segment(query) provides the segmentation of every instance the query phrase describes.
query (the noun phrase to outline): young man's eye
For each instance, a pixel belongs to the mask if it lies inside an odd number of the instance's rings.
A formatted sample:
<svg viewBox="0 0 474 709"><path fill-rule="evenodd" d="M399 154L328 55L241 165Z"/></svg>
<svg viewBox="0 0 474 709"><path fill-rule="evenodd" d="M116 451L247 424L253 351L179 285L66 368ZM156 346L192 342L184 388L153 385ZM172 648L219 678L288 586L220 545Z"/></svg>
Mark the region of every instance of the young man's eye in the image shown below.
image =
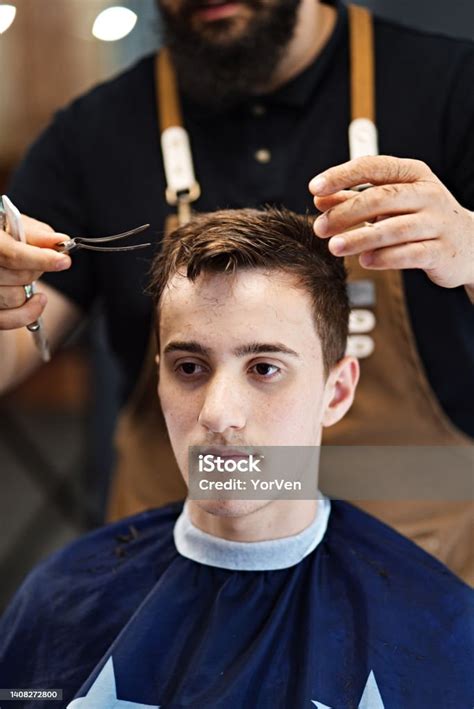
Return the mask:
<svg viewBox="0 0 474 709"><path fill-rule="evenodd" d="M176 371L185 378L190 378L194 376L198 376L204 372L204 367L198 363L190 361L179 363L176 367Z"/></svg>
<svg viewBox="0 0 474 709"><path fill-rule="evenodd" d="M275 377L281 371L280 368L275 365L265 362L261 362L253 365L252 369L254 373L263 378L267 379L271 379Z"/></svg>

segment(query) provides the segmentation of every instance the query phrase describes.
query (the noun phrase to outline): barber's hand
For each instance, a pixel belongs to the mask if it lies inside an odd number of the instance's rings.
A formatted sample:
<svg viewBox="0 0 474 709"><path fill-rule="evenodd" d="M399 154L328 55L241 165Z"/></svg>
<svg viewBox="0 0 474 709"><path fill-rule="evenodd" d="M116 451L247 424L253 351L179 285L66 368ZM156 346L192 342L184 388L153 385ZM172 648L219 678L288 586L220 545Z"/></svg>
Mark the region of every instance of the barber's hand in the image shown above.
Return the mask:
<svg viewBox="0 0 474 709"><path fill-rule="evenodd" d="M28 301L23 287L36 280L46 271L60 271L69 268L71 264L70 257L53 250L54 245L66 239L65 235L56 233L51 227L46 224L22 215L27 240L27 244L16 241L7 233L0 230L0 330L9 330L25 326L37 320L43 311L46 304L46 296L40 292L36 294Z"/></svg>
<svg viewBox="0 0 474 709"><path fill-rule="evenodd" d="M426 164L420 161L383 156L359 158L329 169L311 180L309 188L314 197L315 206L324 213L315 220L314 229L317 236L330 239L329 250L337 256L358 255L360 264L369 269L423 269L434 283L447 288L465 285L469 292L474 286L474 213L462 207ZM350 190L355 186L369 182L375 186L360 192Z"/></svg>

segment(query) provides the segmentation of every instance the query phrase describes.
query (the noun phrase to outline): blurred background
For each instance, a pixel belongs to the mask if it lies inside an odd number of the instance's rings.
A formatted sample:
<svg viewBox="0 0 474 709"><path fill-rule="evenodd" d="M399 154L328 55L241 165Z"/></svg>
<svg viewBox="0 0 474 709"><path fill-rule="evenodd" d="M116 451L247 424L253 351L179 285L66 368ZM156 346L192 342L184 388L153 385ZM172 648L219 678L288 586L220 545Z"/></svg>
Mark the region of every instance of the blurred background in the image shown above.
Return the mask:
<svg viewBox="0 0 474 709"><path fill-rule="evenodd" d="M70 341L59 356L15 390L0 398L0 612L25 575L37 561L85 531L103 523L104 504L113 457L111 441L116 413L117 375L113 359L107 350L99 312ZM0 194L6 190L9 175L34 137L46 126L55 110L94 85L110 77L160 45L160 23L154 0L124 0L122 4L106 0L0 0ZM420 29L474 40L474 3L470 0L366 0L362 3L380 15ZM99 379L101 396L95 396Z"/></svg>

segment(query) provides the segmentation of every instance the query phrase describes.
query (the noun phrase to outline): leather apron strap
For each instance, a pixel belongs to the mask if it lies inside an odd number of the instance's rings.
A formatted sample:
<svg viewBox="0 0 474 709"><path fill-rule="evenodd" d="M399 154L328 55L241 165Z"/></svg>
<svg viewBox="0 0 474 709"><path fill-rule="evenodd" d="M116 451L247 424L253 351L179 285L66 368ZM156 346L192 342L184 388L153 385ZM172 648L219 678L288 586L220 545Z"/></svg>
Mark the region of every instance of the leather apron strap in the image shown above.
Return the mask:
<svg viewBox="0 0 474 709"><path fill-rule="evenodd" d="M366 118L375 123L375 94L374 90L375 80L373 23L370 11L363 7L352 5L348 6L349 19L351 82L351 119Z"/></svg>
<svg viewBox="0 0 474 709"><path fill-rule="evenodd" d="M190 143L188 134L183 125L183 121L176 78L168 48L163 48L157 56L155 64L155 74L157 110L159 121L162 154L167 185L165 194L168 204L176 207L178 223L183 225L191 219L191 204L200 197L200 186L195 177Z"/></svg>
<svg viewBox="0 0 474 709"><path fill-rule="evenodd" d="M161 134L170 127L183 127L183 120L176 78L169 51L165 46L160 51L155 62L155 83L158 90L156 93L156 106L159 119L160 132Z"/></svg>
<svg viewBox="0 0 474 709"><path fill-rule="evenodd" d="M375 70L373 25L371 13L368 9L354 5L348 5L350 48L351 121L349 127L349 146L351 159L367 155L378 155L378 142L376 124L375 101Z"/></svg>

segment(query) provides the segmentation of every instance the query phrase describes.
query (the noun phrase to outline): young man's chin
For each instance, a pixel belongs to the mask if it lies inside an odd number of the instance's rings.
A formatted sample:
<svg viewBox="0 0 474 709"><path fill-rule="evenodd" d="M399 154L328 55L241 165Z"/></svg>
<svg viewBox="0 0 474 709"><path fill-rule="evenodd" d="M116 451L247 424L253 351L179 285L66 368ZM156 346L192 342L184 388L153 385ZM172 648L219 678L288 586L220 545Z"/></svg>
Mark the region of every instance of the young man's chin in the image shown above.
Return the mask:
<svg viewBox="0 0 474 709"><path fill-rule="evenodd" d="M196 500L194 503L207 513L216 516L234 518L243 517L257 512L265 507L269 504L270 500L249 500L214 499L210 500Z"/></svg>

